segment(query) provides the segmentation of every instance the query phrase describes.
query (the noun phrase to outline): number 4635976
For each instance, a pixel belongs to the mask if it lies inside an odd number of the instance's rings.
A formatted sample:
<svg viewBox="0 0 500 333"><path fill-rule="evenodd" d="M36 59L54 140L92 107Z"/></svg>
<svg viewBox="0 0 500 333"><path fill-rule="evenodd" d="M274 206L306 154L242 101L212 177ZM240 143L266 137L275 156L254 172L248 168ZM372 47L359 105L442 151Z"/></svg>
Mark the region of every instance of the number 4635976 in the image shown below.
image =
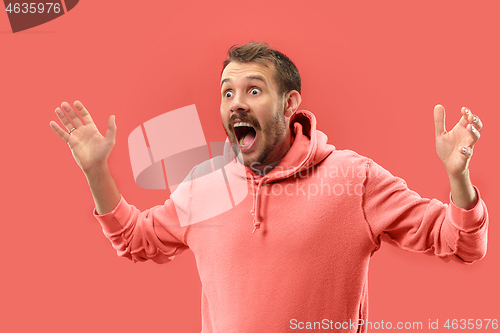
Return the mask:
<svg viewBox="0 0 500 333"><path fill-rule="evenodd" d="M60 13L61 9L61 3L13 3L15 4L9 3L5 10L9 13L25 13L23 14L32 13L30 14L38 13L42 14L43 13L51 13L51 9L53 13Z"/></svg>
<svg viewBox="0 0 500 333"><path fill-rule="evenodd" d="M498 329L498 320L496 319L468 319L469 320L463 319L451 319L453 320L448 319L443 326L448 329L487 329L489 328L494 329Z"/></svg>

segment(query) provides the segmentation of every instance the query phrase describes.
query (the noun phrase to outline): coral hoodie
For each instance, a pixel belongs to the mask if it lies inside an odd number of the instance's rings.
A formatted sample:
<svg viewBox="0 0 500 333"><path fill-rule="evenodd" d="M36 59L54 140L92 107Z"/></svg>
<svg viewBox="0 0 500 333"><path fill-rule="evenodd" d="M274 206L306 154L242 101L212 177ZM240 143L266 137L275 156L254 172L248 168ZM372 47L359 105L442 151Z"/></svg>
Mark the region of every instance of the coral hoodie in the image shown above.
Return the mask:
<svg viewBox="0 0 500 333"><path fill-rule="evenodd" d="M365 332L367 317L367 283L369 260L380 245L380 235L385 234L403 249L418 252L432 252L438 256L456 256L468 264L485 256L488 219L486 207L481 198L473 209L467 210L435 200L425 199L408 189L404 181L392 175L371 160L348 150L337 150L327 143L327 136L316 129L316 119L309 111L299 111L291 119L293 135L291 149L277 167L262 177L245 166L242 173L237 161L227 162L227 157L216 158L197 167L192 171L185 186L180 186L164 204L142 212L122 199L113 211L104 215L94 213L119 255L135 261L153 260L159 263L167 262L189 247L194 253L202 285L202 333L221 332L282 332L308 328L312 331L336 331L340 326L344 332ZM236 194L243 183L247 194L230 209L208 218L203 217L203 207L217 206L221 199L210 194L210 187L201 181L206 173L205 169L215 170L222 160L224 166L225 178L230 185L239 180L239 189L232 188Z"/></svg>

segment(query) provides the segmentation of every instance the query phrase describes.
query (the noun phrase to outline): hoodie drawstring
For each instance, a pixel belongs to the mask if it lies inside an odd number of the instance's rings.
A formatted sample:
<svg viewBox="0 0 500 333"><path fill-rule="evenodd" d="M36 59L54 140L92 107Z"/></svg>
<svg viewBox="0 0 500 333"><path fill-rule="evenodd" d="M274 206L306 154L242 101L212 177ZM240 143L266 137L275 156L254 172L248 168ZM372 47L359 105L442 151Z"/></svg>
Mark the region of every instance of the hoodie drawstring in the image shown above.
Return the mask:
<svg viewBox="0 0 500 333"><path fill-rule="evenodd" d="M259 201L257 196L260 194L260 189L266 178L264 177L260 180L256 189L254 185L255 181L254 177L251 173L247 173L249 174L252 181L253 199L253 206L250 212L253 216L254 217L253 222L254 228L252 232L252 234L258 229L260 228L261 223L259 220Z"/></svg>

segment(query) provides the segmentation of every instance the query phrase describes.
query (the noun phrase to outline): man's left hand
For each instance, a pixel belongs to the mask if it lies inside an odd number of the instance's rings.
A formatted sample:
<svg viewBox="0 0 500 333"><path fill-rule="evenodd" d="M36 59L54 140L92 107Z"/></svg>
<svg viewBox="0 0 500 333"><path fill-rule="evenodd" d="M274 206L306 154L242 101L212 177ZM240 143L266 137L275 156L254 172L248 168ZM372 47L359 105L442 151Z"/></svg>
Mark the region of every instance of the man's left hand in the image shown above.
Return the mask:
<svg viewBox="0 0 500 333"><path fill-rule="evenodd" d="M468 174L468 165L473 152L473 147L480 137L480 131L483 126L481 121L478 116L473 114L468 108L464 107L461 110L462 116L458 123L453 128L451 131L447 132L445 126L445 108L441 105L437 105L434 109L435 132L436 138L436 148L438 156L441 160L450 178L461 178Z"/></svg>
<svg viewBox="0 0 500 333"><path fill-rule="evenodd" d="M445 126L445 111L443 105L437 105L434 109L435 132L436 138L436 147L437 153L444 166L449 178L451 191L451 196L454 203L459 207L466 209L471 209L477 202L478 198L477 194L470 181L468 167L473 151L473 147L480 137L480 131L483 126L481 121L477 115L472 114L468 108L464 107L461 110L462 116L458 122L451 131L447 132Z"/></svg>

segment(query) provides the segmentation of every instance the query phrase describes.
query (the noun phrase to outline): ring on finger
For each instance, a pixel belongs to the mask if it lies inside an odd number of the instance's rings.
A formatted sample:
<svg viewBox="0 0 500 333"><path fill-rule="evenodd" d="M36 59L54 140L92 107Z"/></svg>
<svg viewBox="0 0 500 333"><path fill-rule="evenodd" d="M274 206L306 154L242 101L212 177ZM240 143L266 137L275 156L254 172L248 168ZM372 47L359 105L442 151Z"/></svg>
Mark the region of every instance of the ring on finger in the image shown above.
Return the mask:
<svg viewBox="0 0 500 333"><path fill-rule="evenodd" d="M71 135L71 133L75 130L77 129L75 128L73 128L67 133Z"/></svg>

